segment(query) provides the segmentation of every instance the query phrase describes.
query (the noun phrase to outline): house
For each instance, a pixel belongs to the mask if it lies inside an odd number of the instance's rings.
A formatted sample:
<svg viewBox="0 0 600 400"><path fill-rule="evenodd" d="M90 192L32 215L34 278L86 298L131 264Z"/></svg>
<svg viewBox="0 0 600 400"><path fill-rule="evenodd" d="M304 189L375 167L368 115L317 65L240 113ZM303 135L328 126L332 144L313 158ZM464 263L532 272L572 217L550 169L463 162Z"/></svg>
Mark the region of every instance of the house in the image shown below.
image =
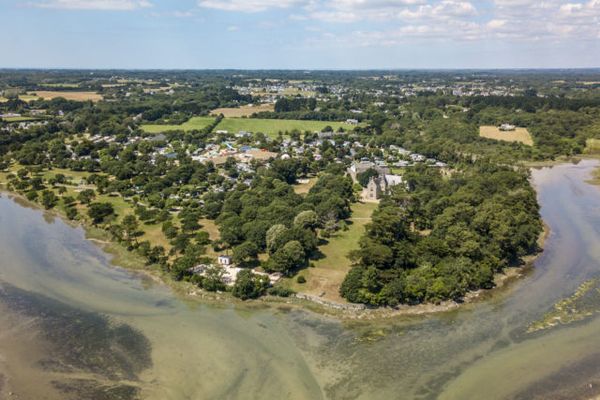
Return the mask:
<svg viewBox="0 0 600 400"><path fill-rule="evenodd" d="M502 124L501 124L499 128L500 131L508 132L509 131L515 131L516 127L516 126L506 123Z"/></svg>
<svg viewBox="0 0 600 400"><path fill-rule="evenodd" d="M380 199L383 195L388 193L391 187L402 184L403 180L402 176L387 174L374 177L370 179L366 189L363 192L363 197L367 200L373 201Z"/></svg>
<svg viewBox="0 0 600 400"><path fill-rule="evenodd" d="M409 155L410 159L414 162L421 162L425 161L426 157L420 154L418 154L414 153Z"/></svg>
<svg viewBox="0 0 600 400"><path fill-rule="evenodd" d="M149 141L154 142L162 142L167 140L167 139L166 135L160 133L149 139Z"/></svg>
<svg viewBox="0 0 600 400"><path fill-rule="evenodd" d="M355 183L357 180L357 175L365 172L370 169L373 169L377 171L379 175L385 175L390 173L389 168L385 164L381 165L378 165L370 161L361 160L359 163L353 163L351 167L347 171Z"/></svg>
<svg viewBox="0 0 600 400"><path fill-rule="evenodd" d="M228 266L232 264L232 259L230 256L226 255L221 255L218 257L218 261L219 265L226 266Z"/></svg>
<svg viewBox="0 0 600 400"><path fill-rule="evenodd" d="M0 118L14 118L21 117L21 114L17 113L12 113L11 112L4 114L0 114Z"/></svg>

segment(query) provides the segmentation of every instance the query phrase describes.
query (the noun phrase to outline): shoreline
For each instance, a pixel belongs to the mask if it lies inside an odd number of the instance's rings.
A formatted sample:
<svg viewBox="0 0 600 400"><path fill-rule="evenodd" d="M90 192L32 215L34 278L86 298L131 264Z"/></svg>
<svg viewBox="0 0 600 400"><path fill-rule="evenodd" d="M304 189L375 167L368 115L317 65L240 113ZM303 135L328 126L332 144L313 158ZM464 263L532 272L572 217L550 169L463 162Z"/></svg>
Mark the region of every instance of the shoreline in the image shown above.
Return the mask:
<svg viewBox="0 0 600 400"><path fill-rule="evenodd" d="M519 279L529 271L538 257L542 254L545 240L550 235L550 228L542 220L544 228L538 239L539 251L535 254L524 257L520 265L508 267L503 272L494 274L494 287L490 289L481 289L467 293L460 301L448 300L438 303L426 303L414 305L403 304L396 307L372 307L362 304L333 302L302 293L297 293L289 297L280 297L267 295L257 299L243 301L236 298L228 292L208 292L188 282L178 282L171 279L155 267L146 265L144 260L138 254L128 251L125 247L109 238L106 231L81 220L71 221L57 209L45 210L40 204L30 201L22 194L8 190L4 185L0 185L0 194L4 193L11 199L60 219L69 226L83 229L85 239L91 242L107 254L111 265L142 275L154 283L166 285L175 295L182 296L186 299L225 307L234 306L254 309L258 308L271 307L284 311L295 309L305 310L342 321L372 321L403 317L419 316L442 313L456 310L485 299L507 286L511 282Z"/></svg>

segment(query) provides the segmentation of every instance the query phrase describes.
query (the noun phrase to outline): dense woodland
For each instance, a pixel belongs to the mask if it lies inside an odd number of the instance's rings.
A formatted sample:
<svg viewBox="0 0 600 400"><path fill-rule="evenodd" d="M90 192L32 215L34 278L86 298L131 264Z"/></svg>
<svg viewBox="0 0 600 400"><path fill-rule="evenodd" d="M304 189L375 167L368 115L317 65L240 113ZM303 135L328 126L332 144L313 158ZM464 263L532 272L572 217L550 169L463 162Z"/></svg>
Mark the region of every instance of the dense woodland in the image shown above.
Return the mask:
<svg viewBox="0 0 600 400"><path fill-rule="evenodd" d="M349 301L380 305L414 304L461 298L470 290L493 287L494 274L511 265L516 265L522 257L537 251L537 239L542 229L536 196L527 179L527 172L480 161L446 179L436 170L428 169L412 171L406 175L408 189L397 187L391 195L383 200L374 214L360 243L360 249L351 254L357 263L343 282L341 292Z"/></svg>
<svg viewBox="0 0 600 400"><path fill-rule="evenodd" d="M106 231L117 241L176 280L187 280L207 290L228 290L244 300L268 293L288 296L292 291L284 285L271 286L255 269L295 277L322 256L320 248L331 236L351 225L352 207L372 175L362 174L356 185L345 171L358 160L398 161L405 159L389 150L399 147L449 165L443 170L416 163L401 169L405 184L396 186L381 201L356 248L348 254L354 264L339 290L348 301L383 306L459 299L472 290L492 287L494 274L536 252L538 238L542 228L535 194L522 162L558 159L589 152L588 139L600 139L600 85L579 83L600 81L597 71L502 72L466 71L461 73L392 71L366 72L312 72L309 80L303 71L193 71L167 72L99 71L91 77L88 71L0 71L0 114L21 115L0 120L0 167L6 186L49 209L57 208L70 219L88 222ZM222 116L202 129L168 131L161 135L145 133L142 124L181 124L193 116L206 116L214 108L247 105L265 100L254 93L256 86L268 90L278 78L282 87L305 79L307 87L292 88L303 95L273 95L274 112L262 112L246 118L340 121L355 119L362 122L350 132L289 131L273 135L257 132L237 137L234 132L217 133ZM243 163L231 156L221 163L193 159L213 145L222 150L232 145L253 147L276 154L270 159ZM479 126L504 123L529 128L534 146L479 138ZM192 271L197 264L210 264L218 253L228 253L243 270L232 289L222 283L222 272L214 267L201 276ZM33 99L23 100L25 94L40 90L56 90L62 83L62 91L91 90L105 96L101 102ZM294 191L299 179L313 178L315 185L301 195ZM217 228L218 238L210 237L206 228L207 220ZM457 90L474 90L472 95L453 94ZM74 176L84 176L83 183L74 184Z"/></svg>

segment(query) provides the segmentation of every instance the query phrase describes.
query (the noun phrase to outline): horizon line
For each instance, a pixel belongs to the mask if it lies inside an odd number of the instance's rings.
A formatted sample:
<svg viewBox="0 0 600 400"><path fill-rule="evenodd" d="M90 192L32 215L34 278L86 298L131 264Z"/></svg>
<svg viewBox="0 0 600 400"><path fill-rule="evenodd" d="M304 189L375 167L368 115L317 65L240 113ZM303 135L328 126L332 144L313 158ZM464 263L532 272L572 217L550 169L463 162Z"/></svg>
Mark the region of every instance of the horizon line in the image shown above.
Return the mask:
<svg viewBox="0 0 600 400"><path fill-rule="evenodd" d="M600 66L594 67L455 67L397 67L388 68L384 67L370 68L231 68L227 67L217 68L138 68L116 67L12 67L0 67L0 71L71 71L146 71L150 72L157 71L245 71L257 72L255 71L323 72L379 72L383 71L387 72L392 71L570 71L574 70L579 71L600 71Z"/></svg>

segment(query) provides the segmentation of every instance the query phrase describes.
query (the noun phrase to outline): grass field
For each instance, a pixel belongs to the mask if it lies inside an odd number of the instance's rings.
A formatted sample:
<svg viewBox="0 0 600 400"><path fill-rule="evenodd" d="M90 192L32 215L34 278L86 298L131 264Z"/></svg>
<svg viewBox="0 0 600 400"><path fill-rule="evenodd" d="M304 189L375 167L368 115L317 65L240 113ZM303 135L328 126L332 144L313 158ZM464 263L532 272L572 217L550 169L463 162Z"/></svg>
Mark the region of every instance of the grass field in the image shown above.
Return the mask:
<svg viewBox="0 0 600 400"><path fill-rule="evenodd" d="M215 117L194 117L186 122L180 125L164 125L150 124L142 125L141 128L144 131L148 133L158 133L177 130L182 130L186 131L197 130L203 129L211 124L215 121Z"/></svg>
<svg viewBox="0 0 600 400"><path fill-rule="evenodd" d="M497 140L504 141L513 142L517 142L522 143L529 146L533 146L533 140L529 132L526 128L517 128L513 131L500 131L499 127L491 126L480 126L480 137Z"/></svg>
<svg viewBox="0 0 600 400"><path fill-rule="evenodd" d="M97 102L103 99L102 95L94 92L82 91L36 91L34 92L28 92L28 95L33 95L35 100L35 98L39 97L45 100L50 100L61 97L68 100L79 101L86 101L90 100L94 102Z"/></svg>
<svg viewBox="0 0 600 400"><path fill-rule="evenodd" d="M600 154L600 139L587 139L586 142L586 146L584 152L586 154Z"/></svg>
<svg viewBox="0 0 600 400"><path fill-rule="evenodd" d="M236 108L219 108L211 111L211 115L217 116L221 114L228 118L250 116L255 113L262 112L270 112L274 111L274 104L260 104L262 105L250 106L243 106Z"/></svg>
<svg viewBox="0 0 600 400"><path fill-rule="evenodd" d="M308 193L312 187L316 184L317 178L311 178L305 183L299 183L293 186L295 193L303 195Z"/></svg>
<svg viewBox="0 0 600 400"><path fill-rule="evenodd" d="M45 84L40 84L40 86L54 88L70 88L68 89L78 88L80 84L76 83L47 83Z"/></svg>
<svg viewBox="0 0 600 400"><path fill-rule="evenodd" d="M352 205L353 214L351 219L352 223L347 231L341 231L329 239L329 243L319 248L325 257L314 262L315 267L300 271L298 275L304 276L308 282L301 284L297 284L295 277L287 280L287 284L296 292L319 296L326 300L337 302L346 302L339 294L339 289L351 266L350 260L346 257L350 251L358 248L358 243L364 232L364 227L371 219L371 215L378 205L375 203L357 203Z"/></svg>
<svg viewBox="0 0 600 400"><path fill-rule="evenodd" d="M280 92L276 91L256 90L252 92L252 96L264 97L272 95L276 95L281 94L285 96L293 96L312 97L316 97L316 92L312 91L304 91L297 88L287 88Z"/></svg>
<svg viewBox="0 0 600 400"><path fill-rule="evenodd" d="M214 130L225 130L231 133L236 133L240 131L261 132L272 137L276 137L279 132L291 131L295 129L302 131L321 131L325 126L330 126L336 131L340 126L347 131L352 130L355 126L341 122L319 121L295 120L261 119L247 118L224 118L217 126ZM214 122L214 117L193 117L188 121L180 125L168 125L146 124L141 126L142 130L148 133L159 133L168 131L179 130L189 131L196 129L202 129Z"/></svg>
<svg viewBox="0 0 600 400"><path fill-rule="evenodd" d="M0 118L0 120L7 122L23 122L36 120L37 118L21 116L17 116L19 117L10 117Z"/></svg>
<svg viewBox="0 0 600 400"><path fill-rule="evenodd" d="M260 132L273 137L277 136L278 132L288 132L296 129L302 132L307 131L313 132L320 131L326 126L330 126L336 131L340 126L347 131L353 130L354 126L341 122L319 121L295 120L261 119L247 118L226 118L215 128L219 130L226 130L231 133L236 133L240 131Z"/></svg>
<svg viewBox="0 0 600 400"><path fill-rule="evenodd" d="M26 95L19 95L19 99L25 102L27 102L37 100L41 97L38 96L29 94L24 94Z"/></svg>

